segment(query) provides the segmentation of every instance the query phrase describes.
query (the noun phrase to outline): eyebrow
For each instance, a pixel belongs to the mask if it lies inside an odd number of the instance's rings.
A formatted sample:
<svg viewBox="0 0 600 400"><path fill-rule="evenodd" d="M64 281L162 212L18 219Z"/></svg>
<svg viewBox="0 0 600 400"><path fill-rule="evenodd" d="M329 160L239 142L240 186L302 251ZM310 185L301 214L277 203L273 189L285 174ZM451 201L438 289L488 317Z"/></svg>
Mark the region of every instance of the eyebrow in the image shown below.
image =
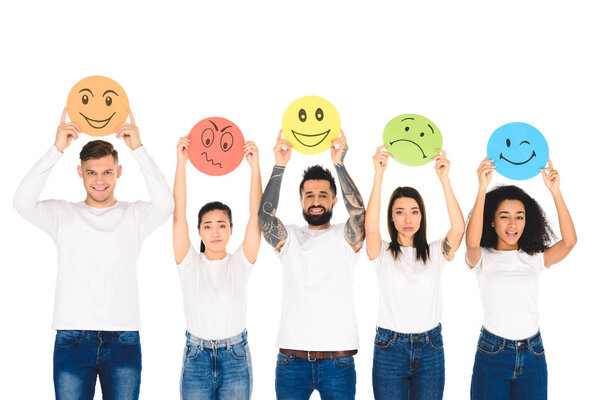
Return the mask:
<svg viewBox="0 0 600 400"><path fill-rule="evenodd" d="M96 172L96 170L90 168L86 168L85 171L88 172L93 171L91 172ZM114 168L109 168L111 169L107 169L101 172L114 171Z"/></svg>
<svg viewBox="0 0 600 400"><path fill-rule="evenodd" d="M509 212L507 211L500 211L499 214L504 214L502 213L509 214ZM523 214L526 212L522 211L517 211L516 214Z"/></svg>
<svg viewBox="0 0 600 400"><path fill-rule="evenodd" d="M219 220L214 222L220 223L225 223L228 221L223 220ZM213 222L214 221L206 221L201 224L203 225L208 224Z"/></svg>
<svg viewBox="0 0 600 400"><path fill-rule="evenodd" d="M401 207L398 207L394 208L394 210L405 210L405 208ZM419 207L412 207L411 210L419 210Z"/></svg>
<svg viewBox="0 0 600 400"><path fill-rule="evenodd" d="M226 129L232 127L231 125L229 126L227 126L222 129L221 132L224 132L225 130Z"/></svg>
<svg viewBox="0 0 600 400"><path fill-rule="evenodd" d="M86 88L82 89L78 92L80 93L84 91L88 91L92 96L94 96L92 91L89 89Z"/></svg>
<svg viewBox="0 0 600 400"><path fill-rule="evenodd" d="M115 91L111 90L106 90L103 94L104 97L106 94L110 92L111 93L113 93L118 96L118 95Z"/></svg>
<svg viewBox="0 0 600 400"><path fill-rule="evenodd" d="M431 129L432 133L435 133L433 128L432 128L430 124L428 124L429 128Z"/></svg>
<svg viewBox="0 0 600 400"><path fill-rule="evenodd" d="M410 117L406 118L405 118L400 121L402 122L406 120L414 120L414 118Z"/></svg>
<svg viewBox="0 0 600 400"><path fill-rule="evenodd" d="M210 123L214 126L215 130L217 130L218 132L218 127L217 126L213 121L209 120Z"/></svg>
<svg viewBox="0 0 600 400"><path fill-rule="evenodd" d="M329 194L329 192L328 191L320 190L322 191L318 191L318 193ZM304 195L316 193L312 191L306 191L304 194Z"/></svg>

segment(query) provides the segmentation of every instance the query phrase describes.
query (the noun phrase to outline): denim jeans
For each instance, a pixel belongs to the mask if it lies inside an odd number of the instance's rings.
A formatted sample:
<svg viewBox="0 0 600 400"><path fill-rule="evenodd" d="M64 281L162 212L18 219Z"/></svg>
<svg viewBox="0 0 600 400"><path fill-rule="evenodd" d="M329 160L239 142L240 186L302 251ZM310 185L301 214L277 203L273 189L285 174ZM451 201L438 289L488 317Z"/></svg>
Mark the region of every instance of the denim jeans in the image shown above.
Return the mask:
<svg viewBox="0 0 600 400"><path fill-rule="evenodd" d="M547 369L542 339L539 332L529 338L521 340L508 340L493 334L482 328L477 348L471 384L471 399L498 400L502 399L521 400L538 400L547 398Z"/></svg>
<svg viewBox="0 0 600 400"><path fill-rule="evenodd" d="M221 340L205 340L186 332L186 347L184 351L183 364L181 378L181 399L188 400L217 400L237 400L250 399L252 388L252 376L251 357L247 341L247 334L245 330L236 336Z"/></svg>
<svg viewBox="0 0 600 400"><path fill-rule="evenodd" d="M94 395L97 375L99 376L104 400L125 400L138 399L139 395L142 367L139 331L93 331L71 330L57 330L54 352L54 381L56 400L78 400L93 399Z"/></svg>
<svg viewBox="0 0 600 400"><path fill-rule="evenodd" d="M354 400L356 391L356 373L354 365L354 357L352 356L310 361L306 358L301 358L293 356L289 356L279 353L277 357L276 376L275 381L277 400L308 400L313 390L317 390L322 400Z"/></svg>
<svg viewBox="0 0 600 400"><path fill-rule="evenodd" d="M442 399L445 380L444 351L440 324L427 332L409 334L397 332L378 327L375 340L373 363L373 388L375 400L393 400L408 399L417 400Z"/></svg>

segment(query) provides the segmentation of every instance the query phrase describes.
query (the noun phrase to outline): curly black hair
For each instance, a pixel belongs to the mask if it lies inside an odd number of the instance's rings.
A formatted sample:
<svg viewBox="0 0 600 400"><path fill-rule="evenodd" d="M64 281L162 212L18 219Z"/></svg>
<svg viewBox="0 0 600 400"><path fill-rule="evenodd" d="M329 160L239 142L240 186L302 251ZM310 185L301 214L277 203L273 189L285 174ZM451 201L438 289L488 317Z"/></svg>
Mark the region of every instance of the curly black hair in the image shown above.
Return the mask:
<svg viewBox="0 0 600 400"><path fill-rule="evenodd" d="M518 242L519 248L530 255L545 251L556 237L549 225L544 212L535 200L519 187L512 185L497 186L486 194L484 209L482 234L480 244L481 247L490 248L496 247L498 239L496 232L492 225L496 212L500 203L505 200L517 200L523 203L525 210L526 223L522 234Z"/></svg>

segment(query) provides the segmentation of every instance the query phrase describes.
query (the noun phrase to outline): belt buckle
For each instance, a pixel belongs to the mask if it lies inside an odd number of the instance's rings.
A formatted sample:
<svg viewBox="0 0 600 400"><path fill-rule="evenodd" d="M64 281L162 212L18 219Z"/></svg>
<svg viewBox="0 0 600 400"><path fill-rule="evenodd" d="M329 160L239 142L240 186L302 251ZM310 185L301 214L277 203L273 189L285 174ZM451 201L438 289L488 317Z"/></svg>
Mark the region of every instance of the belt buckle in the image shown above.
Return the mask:
<svg viewBox="0 0 600 400"><path fill-rule="evenodd" d="M307 359L309 362L313 362L317 361L316 357L315 359L311 359L311 351L307 351Z"/></svg>

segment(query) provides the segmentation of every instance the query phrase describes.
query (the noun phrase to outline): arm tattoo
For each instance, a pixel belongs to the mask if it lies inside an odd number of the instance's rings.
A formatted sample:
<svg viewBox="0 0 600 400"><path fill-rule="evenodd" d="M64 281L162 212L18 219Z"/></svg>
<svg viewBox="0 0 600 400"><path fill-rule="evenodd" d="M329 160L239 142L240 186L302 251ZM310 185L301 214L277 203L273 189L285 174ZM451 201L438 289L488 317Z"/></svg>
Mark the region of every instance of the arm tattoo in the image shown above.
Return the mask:
<svg viewBox="0 0 600 400"><path fill-rule="evenodd" d="M345 205L349 214L349 218L345 226L345 237L349 242L355 246L361 243L365 237L365 230L364 226L365 218L365 209L363 200L357 188L345 168L344 164L336 165L335 166L339 179Z"/></svg>
<svg viewBox="0 0 600 400"><path fill-rule="evenodd" d="M283 167L275 165L271 176L262 196L260 206L258 213L259 223L262 232L265 239L272 247L276 248L279 243L287 239L288 233L283 224L275 215L278 204L283 173L285 169Z"/></svg>
<svg viewBox="0 0 600 400"><path fill-rule="evenodd" d="M444 256L448 256L452 249L449 243L447 236L446 236L442 244L442 252Z"/></svg>

